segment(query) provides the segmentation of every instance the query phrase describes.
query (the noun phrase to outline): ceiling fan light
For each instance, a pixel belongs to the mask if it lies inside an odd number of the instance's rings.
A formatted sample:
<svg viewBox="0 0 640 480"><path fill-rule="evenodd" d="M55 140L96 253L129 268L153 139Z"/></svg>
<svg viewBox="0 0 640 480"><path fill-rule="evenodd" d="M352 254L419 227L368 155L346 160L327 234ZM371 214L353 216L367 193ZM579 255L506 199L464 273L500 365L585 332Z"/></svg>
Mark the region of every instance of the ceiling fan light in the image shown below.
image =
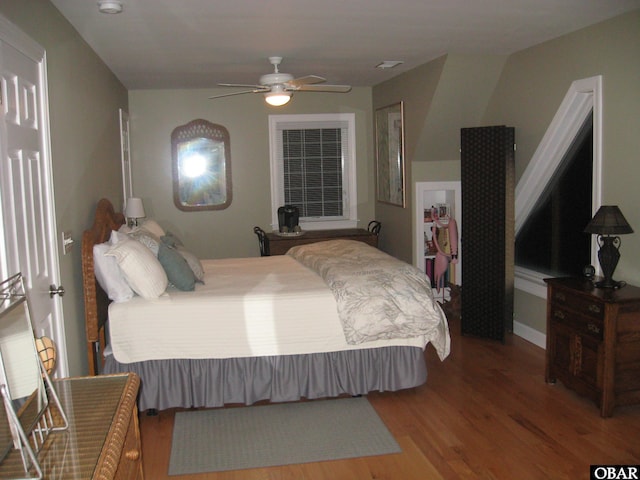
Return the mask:
<svg viewBox="0 0 640 480"><path fill-rule="evenodd" d="M290 101L292 95L290 92L278 91L274 91L265 93L265 101L269 104L273 106L280 106L284 105Z"/></svg>

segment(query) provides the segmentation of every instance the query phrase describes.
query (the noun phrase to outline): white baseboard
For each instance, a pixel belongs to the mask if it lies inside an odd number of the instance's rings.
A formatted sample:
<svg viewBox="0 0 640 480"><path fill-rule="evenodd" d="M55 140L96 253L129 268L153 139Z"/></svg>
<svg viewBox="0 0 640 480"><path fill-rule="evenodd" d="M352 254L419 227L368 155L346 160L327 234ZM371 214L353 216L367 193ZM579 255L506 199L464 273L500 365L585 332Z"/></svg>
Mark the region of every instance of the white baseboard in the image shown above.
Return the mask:
<svg viewBox="0 0 640 480"><path fill-rule="evenodd" d="M514 334L526 340L543 349L546 349L546 334L545 334L526 325L516 321L514 321Z"/></svg>

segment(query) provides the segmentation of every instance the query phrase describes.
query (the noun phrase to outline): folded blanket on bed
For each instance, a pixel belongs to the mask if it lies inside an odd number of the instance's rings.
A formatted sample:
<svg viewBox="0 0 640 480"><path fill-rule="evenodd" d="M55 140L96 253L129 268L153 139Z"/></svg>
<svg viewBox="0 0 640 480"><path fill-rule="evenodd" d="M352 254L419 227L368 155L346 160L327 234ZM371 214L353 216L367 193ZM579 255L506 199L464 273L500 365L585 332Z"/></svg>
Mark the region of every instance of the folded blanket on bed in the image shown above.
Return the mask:
<svg viewBox="0 0 640 480"><path fill-rule="evenodd" d="M424 334L435 347L441 360L447 357L450 347L450 339L446 317L433 296L431 287L425 275L414 267L362 242L350 240L333 240L292 247L287 253L322 277L335 296L339 317L342 323L346 339L350 345L381 339L406 338Z"/></svg>

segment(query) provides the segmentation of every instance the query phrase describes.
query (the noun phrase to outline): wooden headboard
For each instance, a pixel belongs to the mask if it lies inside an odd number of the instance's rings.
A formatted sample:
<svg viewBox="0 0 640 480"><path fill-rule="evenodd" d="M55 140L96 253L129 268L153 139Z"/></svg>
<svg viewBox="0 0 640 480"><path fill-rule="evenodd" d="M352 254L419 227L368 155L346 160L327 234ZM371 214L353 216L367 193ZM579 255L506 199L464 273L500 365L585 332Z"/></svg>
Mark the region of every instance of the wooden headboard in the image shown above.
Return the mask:
<svg viewBox="0 0 640 480"><path fill-rule="evenodd" d="M110 301L107 295L97 282L94 271L93 246L108 241L113 230L117 230L126 222L123 213L116 213L110 201L102 198L97 204L93 226L83 232L82 241L82 267L85 313L85 321L90 375L96 375L104 361L104 349L106 345L105 332L104 328L108 318L108 308Z"/></svg>

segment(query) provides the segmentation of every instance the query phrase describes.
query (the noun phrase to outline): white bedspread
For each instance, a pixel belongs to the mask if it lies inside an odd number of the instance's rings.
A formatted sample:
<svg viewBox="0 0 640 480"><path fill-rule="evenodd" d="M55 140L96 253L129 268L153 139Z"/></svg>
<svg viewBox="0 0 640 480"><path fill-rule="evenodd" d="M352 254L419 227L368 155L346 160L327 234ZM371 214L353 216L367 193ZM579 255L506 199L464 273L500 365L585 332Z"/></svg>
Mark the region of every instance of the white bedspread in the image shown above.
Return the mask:
<svg viewBox="0 0 640 480"><path fill-rule="evenodd" d="M447 358L450 348L450 341L446 317L434 298L430 284L424 274L414 267L362 242L340 239L293 247L286 253L320 275L333 292L347 342L353 345L381 339L406 338L424 334L435 347L440 359Z"/></svg>
<svg viewBox="0 0 640 480"><path fill-rule="evenodd" d="M425 335L402 339L381 340L352 345L346 342L333 294L321 278L288 255L266 257L204 260L205 284L197 284L195 292L183 292L171 289L159 299L148 300L138 297L123 303L111 303L109 310L110 345L115 359L121 363L166 359L183 359L226 358L316 353L400 345L414 346L424 348L429 341Z"/></svg>

